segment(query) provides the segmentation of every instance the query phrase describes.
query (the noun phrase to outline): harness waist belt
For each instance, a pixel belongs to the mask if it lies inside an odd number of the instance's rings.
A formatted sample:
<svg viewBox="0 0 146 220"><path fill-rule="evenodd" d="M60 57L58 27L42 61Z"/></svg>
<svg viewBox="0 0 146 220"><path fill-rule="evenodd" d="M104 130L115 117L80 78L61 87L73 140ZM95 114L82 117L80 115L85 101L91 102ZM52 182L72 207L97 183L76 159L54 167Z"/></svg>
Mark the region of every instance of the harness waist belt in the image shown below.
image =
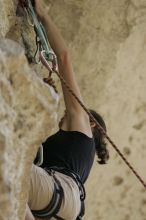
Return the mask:
<svg viewBox="0 0 146 220"><path fill-rule="evenodd" d="M76 220L80 220L84 214L85 210L84 206L85 194L85 190L83 185L80 179L79 175L69 170L62 168L54 167L50 167L48 168L44 168L44 169L49 175L53 176L54 180L54 190L52 198L48 206L42 210L31 210L34 216L40 218L49 218L53 217L57 219L58 220L64 220L64 219L58 216L57 215L57 214L59 211L62 203L63 197L64 196L63 189L59 181L54 174L55 172L56 171L57 171L66 175L70 176L76 183L79 189L80 194L81 206L81 210L79 215Z"/></svg>

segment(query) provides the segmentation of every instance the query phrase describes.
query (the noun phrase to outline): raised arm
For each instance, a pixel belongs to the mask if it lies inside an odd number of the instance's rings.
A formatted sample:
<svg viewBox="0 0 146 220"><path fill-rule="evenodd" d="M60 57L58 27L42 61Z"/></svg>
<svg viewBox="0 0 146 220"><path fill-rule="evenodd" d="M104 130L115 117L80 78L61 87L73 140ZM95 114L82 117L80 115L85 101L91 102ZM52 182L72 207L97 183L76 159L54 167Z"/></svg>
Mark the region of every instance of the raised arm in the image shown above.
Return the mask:
<svg viewBox="0 0 146 220"><path fill-rule="evenodd" d="M60 73L67 82L74 92L83 103L83 100L76 80L75 77L70 57L65 43L64 40L59 31L47 13L46 13L39 0L36 0L36 11L39 16L40 17L42 22L46 29L48 36L49 42L51 46L57 57L58 64L59 70ZM84 111L77 101L72 96L68 91L64 85L62 83L62 88L64 96L65 105L66 107L66 111L68 119L67 119L70 131L71 130L78 130L83 132L90 136L92 135L88 116Z"/></svg>

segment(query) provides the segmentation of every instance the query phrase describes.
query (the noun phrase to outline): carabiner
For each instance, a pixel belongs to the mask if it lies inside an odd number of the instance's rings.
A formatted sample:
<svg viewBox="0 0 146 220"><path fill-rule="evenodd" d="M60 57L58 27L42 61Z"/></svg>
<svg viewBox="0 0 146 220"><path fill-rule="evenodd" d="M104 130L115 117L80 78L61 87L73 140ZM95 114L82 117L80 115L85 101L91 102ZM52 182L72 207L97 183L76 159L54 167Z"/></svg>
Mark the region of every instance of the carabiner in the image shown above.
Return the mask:
<svg viewBox="0 0 146 220"><path fill-rule="evenodd" d="M49 54L46 55L46 50L45 52L44 50L40 52L40 59L43 65L48 69L50 73L55 72L57 67L57 61L56 56L53 51L50 51ZM52 67L47 60L47 56L49 55L52 55L53 56L53 60L49 62L53 63L52 64Z"/></svg>

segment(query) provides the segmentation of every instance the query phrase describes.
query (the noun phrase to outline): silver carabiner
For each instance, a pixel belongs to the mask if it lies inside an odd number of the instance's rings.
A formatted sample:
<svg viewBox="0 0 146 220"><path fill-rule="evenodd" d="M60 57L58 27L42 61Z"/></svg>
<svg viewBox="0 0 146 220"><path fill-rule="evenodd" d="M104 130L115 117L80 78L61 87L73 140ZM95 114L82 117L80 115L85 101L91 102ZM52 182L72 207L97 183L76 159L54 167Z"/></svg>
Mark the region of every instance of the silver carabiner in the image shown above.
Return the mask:
<svg viewBox="0 0 146 220"><path fill-rule="evenodd" d="M56 71L57 66L57 62L56 57L53 51L50 51L48 55L52 55L53 57L53 59L52 60L48 60L52 63L52 66L50 65L46 58L45 53L46 53L43 49L40 53L40 59L42 63L49 71L49 72L53 72Z"/></svg>

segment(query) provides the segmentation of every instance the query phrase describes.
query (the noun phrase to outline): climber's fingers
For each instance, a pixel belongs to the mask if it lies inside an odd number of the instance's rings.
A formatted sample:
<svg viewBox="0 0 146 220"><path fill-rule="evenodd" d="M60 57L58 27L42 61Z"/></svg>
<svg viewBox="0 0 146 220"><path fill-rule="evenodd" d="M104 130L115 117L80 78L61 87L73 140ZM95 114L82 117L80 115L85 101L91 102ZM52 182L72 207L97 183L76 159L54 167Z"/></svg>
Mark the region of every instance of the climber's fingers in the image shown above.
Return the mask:
<svg viewBox="0 0 146 220"><path fill-rule="evenodd" d="M47 11L48 7L47 9L45 2L44 4L44 1L38 0L34 0L34 7L37 14L40 19L44 17L45 17L46 14L48 14L48 9Z"/></svg>
<svg viewBox="0 0 146 220"><path fill-rule="evenodd" d="M35 1L35 10L38 16L41 17L42 17L43 11L40 1L36 0Z"/></svg>

